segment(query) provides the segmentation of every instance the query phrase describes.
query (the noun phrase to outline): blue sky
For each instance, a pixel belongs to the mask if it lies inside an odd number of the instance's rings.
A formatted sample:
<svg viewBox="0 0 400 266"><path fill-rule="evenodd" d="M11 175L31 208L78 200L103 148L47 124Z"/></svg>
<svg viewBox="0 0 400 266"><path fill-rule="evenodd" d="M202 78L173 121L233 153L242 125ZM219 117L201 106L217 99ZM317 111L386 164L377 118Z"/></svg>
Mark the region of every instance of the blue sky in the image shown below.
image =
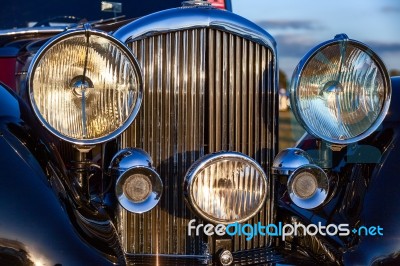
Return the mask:
<svg viewBox="0 0 400 266"><path fill-rule="evenodd" d="M388 69L400 69L400 0L336 0L332 1L302 0L232 0L234 12L256 23L261 26L274 36L278 44L279 62L280 66L286 73L290 77L295 67L301 58L306 52L319 43L332 38L339 33L346 33L351 39L355 39L368 45L382 58Z"/></svg>

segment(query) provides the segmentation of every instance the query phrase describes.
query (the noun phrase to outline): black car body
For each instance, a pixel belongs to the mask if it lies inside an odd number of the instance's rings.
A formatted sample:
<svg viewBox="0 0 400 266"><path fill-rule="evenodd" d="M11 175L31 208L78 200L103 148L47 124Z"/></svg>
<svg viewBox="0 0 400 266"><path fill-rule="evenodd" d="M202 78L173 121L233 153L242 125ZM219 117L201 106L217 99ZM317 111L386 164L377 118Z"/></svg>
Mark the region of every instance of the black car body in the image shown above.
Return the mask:
<svg viewBox="0 0 400 266"><path fill-rule="evenodd" d="M302 60L293 77L291 92L291 106L296 116L308 131L294 148L278 152L278 62L275 39L262 28L226 10L217 9L202 1L186 1L183 6L154 13L135 19L86 20L55 27L43 24L39 27L0 31L0 62L1 66L0 107L0 265L262 265L267 264L312 265L396 265L400 263L399 194L397 190L397 173L399 169L399 115L396 109L399 98L400 77L389 78L386 69L376 54L363 44L341 35L316 47ZM230 2L225 0L225 7L230 10Z"/></svg>

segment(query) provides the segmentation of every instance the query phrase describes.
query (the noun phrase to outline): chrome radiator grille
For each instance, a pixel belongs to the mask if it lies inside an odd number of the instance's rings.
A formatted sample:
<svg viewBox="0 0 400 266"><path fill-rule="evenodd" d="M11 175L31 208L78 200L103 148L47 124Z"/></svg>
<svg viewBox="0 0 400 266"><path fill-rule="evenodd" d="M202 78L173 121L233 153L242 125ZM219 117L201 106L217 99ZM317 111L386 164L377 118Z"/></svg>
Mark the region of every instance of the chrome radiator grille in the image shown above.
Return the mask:
<svg viewBox="0 0 400 266"><path fill-rule="evenodd" d="M131 214L121 209L119 218L123 243L127 253L134 254L158 254L205 255L215 251L215 244L213 238L188 236L187 229L188 222L195 217L186 206L183 196L182 184L185 173L194 161L206 154L222 150L229 150L242 152L256 159L263 167L267 173L274 155L275 139L274 73L273 54L269 48L235 35L213 29L202 28L172 32L146 37L128 44L140 62L144 72L144 100L138 116L133 124L120 138L122 147L136 147L141 148L150 153L157 171L163 179L164 193L159 205L146 214ZM244 237L235 237L232 243L233 251L269 246L269 237L256 237L247 242ZM272 202L268 199L264 209L253 218L251 222L271 223Z"/></svg>

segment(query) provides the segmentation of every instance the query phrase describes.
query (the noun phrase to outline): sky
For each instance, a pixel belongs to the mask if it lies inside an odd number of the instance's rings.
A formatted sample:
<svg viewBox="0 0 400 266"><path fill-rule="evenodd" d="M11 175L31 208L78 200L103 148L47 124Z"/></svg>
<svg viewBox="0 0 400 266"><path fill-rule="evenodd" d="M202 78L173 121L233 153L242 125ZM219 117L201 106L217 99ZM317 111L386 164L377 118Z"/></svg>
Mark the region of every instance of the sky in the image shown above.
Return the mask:
<svg viewBox="0 0 400 266"><path fill-rule="evenodd" d="M389 70L395 69L400 70L400 0L394 0L288 0L232 0L233 12L238 14L254 22L269 32L277 41L279 65L289 78L299 61L311 48L324 41L331 39L338 33L346 33L349 38L357 40L366 44L380 56Z"/></svg>

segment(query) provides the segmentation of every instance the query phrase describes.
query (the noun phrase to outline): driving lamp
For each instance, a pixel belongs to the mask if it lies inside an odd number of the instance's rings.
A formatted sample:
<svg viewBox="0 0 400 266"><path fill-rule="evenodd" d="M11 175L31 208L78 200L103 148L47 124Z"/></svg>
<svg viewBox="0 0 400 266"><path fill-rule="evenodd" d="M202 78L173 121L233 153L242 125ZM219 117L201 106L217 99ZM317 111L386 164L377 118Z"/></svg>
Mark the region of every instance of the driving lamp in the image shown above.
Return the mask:
<svg viewBox="0 0 400 266"><path fill-rule="evenodd" d="M257 162L251 158L243 154L235 152L218 152L199 159L188 171L185 177L184 188L185 196L193 210L201 217L206 220L216 223L226 224L236 222L241 222L249 219L257 213L262 207L265 201L267 194L267 176Z"/></svg>
<svg viewBox="0 0 400 266"><path fill-rule="evenodd" d="M119 203L123 208L132 213L142 213L147 212L154 208L158 203L162 195L163 185L161 178L152 166L152 159L145 151L135 148L125 148L117 153L111 161L109 168L109 174L116 178L115 189L115 194Z"/></svg>
<svg viewBox="0 0 400 266"><path fill-rule="evenodd" d="M366 137L376 130L383 120L388 110L391 96L391 88L388 73L380 58L370 49L365 45L357 41L348 39L347 35L341 34L334 39L321 44L313 49L302 59L293 75L290 91L291 106L297 119L310 134L329 142L339 144L353 143Z"/></svg>
<svg viewBox="0 0 400 266"><path fill-rule="evenodd" d="M322 169L315 165L303 165L294 171L289 177L287 186L289 195L292 201L298 206L305 209L313 209L319 207L325 203L328 197L329 187L329 180L327 175Z"/></svg>
<svg viewBox="0 0 400 266"><path fill-rule="evenodd" d="M298 148L289 148L282 151L275 157L271 170L274 175L287 177L287 188L288 194L294 204L301 208L308 209L315 209L320 207L327 203L329 200L330 191L334 191L336 184L333 177L329 178L325 171L314 163L310 155L306 152Z"/></svg>
<svg viewBox="0 0 400 266"><path fill-rule="evenodd" d="M115 190L117 198L122 207L123 207L130 212L135 213L143 213L149 211L157 205L161 197L163 187L161 179L155 170L150 167L137 166L129 169L122 174L117 180Z"/></svg>
<svg viewBox="0 0 400 266"><path fill-rule="evenodd" d="M129 49L121 42L104 32L91 29L86 25L84 29L72 30L58 35L47 42L38 52L33 60L28 72L29 80L29 97L35 113L43 125L52 133L60 138L73 143L85 145L104 142L117 136L131 124L139 110L142 97L142 83L139 65Z"/></svg>

